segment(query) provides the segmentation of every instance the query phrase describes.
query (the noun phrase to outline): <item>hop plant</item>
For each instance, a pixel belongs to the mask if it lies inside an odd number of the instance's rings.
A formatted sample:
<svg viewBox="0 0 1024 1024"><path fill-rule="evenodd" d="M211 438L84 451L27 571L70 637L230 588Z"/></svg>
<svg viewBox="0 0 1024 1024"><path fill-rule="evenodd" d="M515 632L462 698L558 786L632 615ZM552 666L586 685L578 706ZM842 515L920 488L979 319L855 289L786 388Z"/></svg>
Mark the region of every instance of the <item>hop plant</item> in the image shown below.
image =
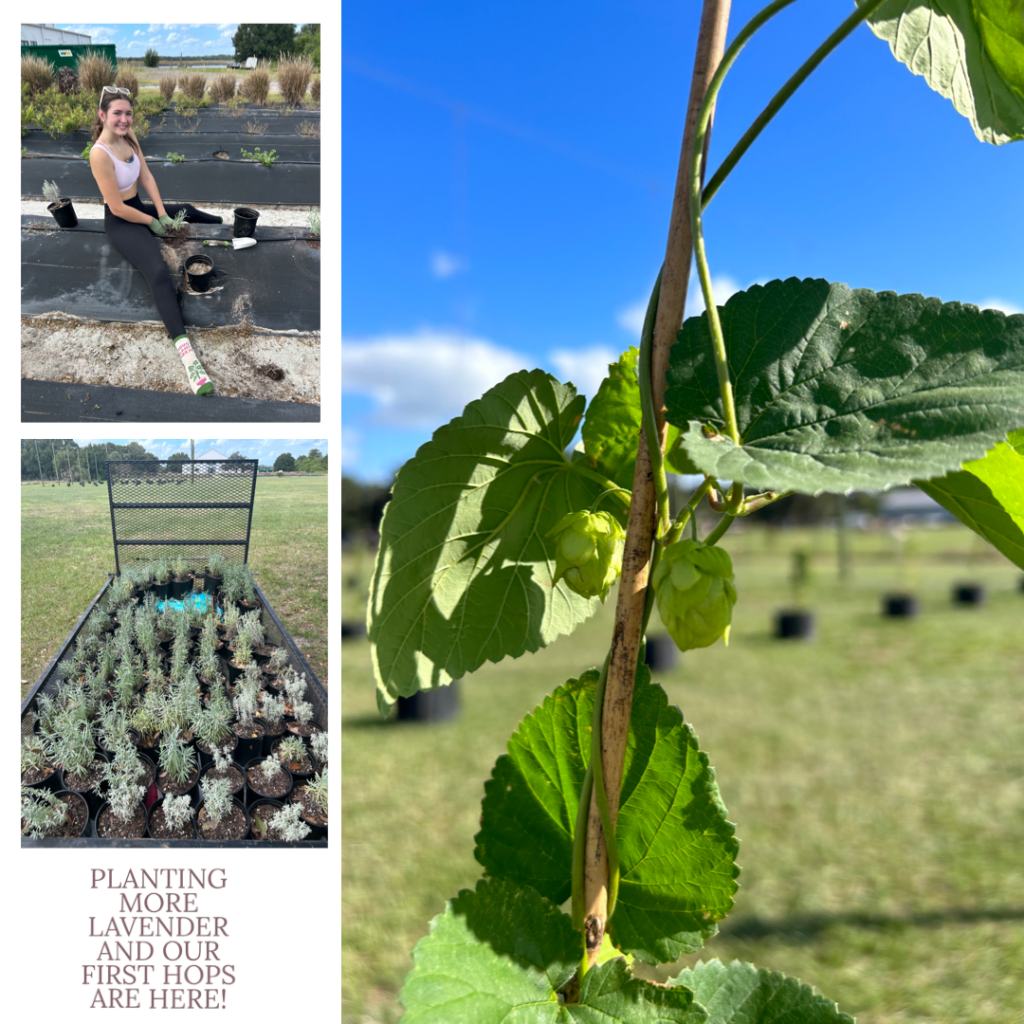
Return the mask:
<svg viewBox="0 0 1024 1024"><path fill-rule="evenodd" d="M574 592L588 598L597 596L604 601L611 586L620 575L625 539L625 534L620 524L610 513L582 511L566 514L547 535L555 539L556 570L553 582L563 579Z"/></svg>
<svg viewBox="0 0 1024 1024"><path fill-rule="evenodd" d="M665 548L652 576L660 617L681 651L712 645L720 636L727 646L733 606L737 599L731 560L726 550L687 538Z"/></svg>

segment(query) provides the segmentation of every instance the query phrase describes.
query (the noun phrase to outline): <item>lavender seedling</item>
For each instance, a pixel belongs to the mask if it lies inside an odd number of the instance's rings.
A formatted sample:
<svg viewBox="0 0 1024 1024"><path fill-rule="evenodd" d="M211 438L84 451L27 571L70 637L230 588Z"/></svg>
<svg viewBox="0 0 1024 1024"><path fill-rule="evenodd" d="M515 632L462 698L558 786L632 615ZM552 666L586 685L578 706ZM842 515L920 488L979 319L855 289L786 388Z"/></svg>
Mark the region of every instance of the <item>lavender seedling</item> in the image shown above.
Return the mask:
<svg viewBox="0 0 1024 1024"><path fill-rule="evenodd" d="M288 841L302 841L311 833L311 828L301 817L301 805L297 803L289 803L276 814L270 825L270 831L278 838Z"/></svg>
<svg viewBox="0 0 1024 1024"><path fill-rule="evenodd" d="M251 648L258 648L263 646L265 642L265 634L262 624L259 620L259 612L255 610L242 616L238 626L238 636L246 640Z"/></svg>
<svg viewBox="0 0 1024 1024"><path fill-rule="evenodd" d="M226 699L226 694L225 699L220 702L211 701L210 705L198 713L192 722L192 727L197 738L204 746L212 751L219 745L224 743L232 735L230 725L233 718L233 713ZM219 692L224 693L222 686Z"/></svg>
<svg viewBox="0 0 1024 1024"><path fill-rule="evenodd" d="M226 745L221 747L212 747L211 752L215 770L219 772L224 772L232 763L231 758L232 748Z"/></svg>
<svg viewBox="0 0 1024 1024"><path fill-rule="evenodd" d="M287 648L280 646L275 648L271 655L267 666L272 674L277 675L281 674L289 665Z"/></svg>
<svg viewBox="0 0 1024 1024"><path fill-rule="evenodd" d="M283 698L266 692L263 697L261 707L261 714L271 732L277 730L284 717L286 704Z"/></svg>
<svg viewBox="0 0 1024 1024"><path fill-rule="evenodd" d="M232 702L236 717L245 729L251 731L254 726L255 716L258 709L258 702L256 694L251 687L240 685Z"/></svg>
<svg viewBox="0 0 1024 1024"><path fill-rule="evenodd" d="M277 747L277 756L284 764L298 764L309 755L307 749L300 736L288 736L281 740Z"/></svg>
<svg viewBox="0 0 1024 1024"><path fill-rule="evenodd" d="M278 758L272 755L268 755L264 760L259 763L258 770L265 783L273 783L283 772L282 766Z"/></svg>
<svg viewBox="0 0 1024 1024"><path fill-rule="evenodd" d="M218 824L231 810L232 800L229 781L225 779L217 779L204 784L204 807L205 815L204 828L209 828L211 824Z"/></svg>
<svg viewBox="0 0 1024 1024"><path fill-rule="evenodd" d="M239 632L235 645L233 661L236 665L240 667L248 665L252 659L251 645L247 639Z"/></svg>
<svg viewBox="0 0 1024 1024"><path fill-rule="evenodd" d="M311 782L307 783L305 788L307 793L312 799L318 811L326 818L328 810L328 770L325 768L315 776Z"/></svg>
<svg viewBox="0 0 1024 1024"><path fill-rule="evenodd" d="M120 821L126 821L132 818L148 788L137 781L144 770L140 766L137 753L127 739L117 746L111 761L104 766L104 776L109 786L108 799L111 811Z"/></svg>
<svg viewBox="0 0 1024 1024"><path fill-rule="evenodd" d="M185 785L197 770L198 766L195 749L181 738L176 731L173 735L163 740L160 747L160 766L176 785Z"/></svg>
<svg viewBox="0 0 1024 1024"><path fill-rule="evenodd" d="M170 829L176 831L184 827L189 821L192 815L192 807L188 795L174 796L169 795L164 798L162 805L165 821Z"/></svg>
<svg viewBox="0 0 1024 1024"><path fill-rule="evenodd" d="M222 620L228 634L234 634L237 629L238 622L240 617L240 609L234 602L229 600L224 607Z"/></svg>
<svg viewBox="0 0 1024 1024"><path fill-rule="evenodd" d="M60 798L48 790L22 788L21 815L23 821L22 834L32 838L43 838L50 835L67 821L67 806Z"/></svg>
<svg viewBox="0 0 1024 1024"><path fill-rule="evenodd" d="M310 739L312 751L319 765L324 766L328 765L328 733L324 731L312 735Z"/></svg>
<svg viewBox="0 0 1024 1024"><path fill-rule="evenodd" d="M32 770L41 772L52 765L47 751L47 747L40 735L31 734L22 738L21 751L21 770L23 774Z"/></svg>

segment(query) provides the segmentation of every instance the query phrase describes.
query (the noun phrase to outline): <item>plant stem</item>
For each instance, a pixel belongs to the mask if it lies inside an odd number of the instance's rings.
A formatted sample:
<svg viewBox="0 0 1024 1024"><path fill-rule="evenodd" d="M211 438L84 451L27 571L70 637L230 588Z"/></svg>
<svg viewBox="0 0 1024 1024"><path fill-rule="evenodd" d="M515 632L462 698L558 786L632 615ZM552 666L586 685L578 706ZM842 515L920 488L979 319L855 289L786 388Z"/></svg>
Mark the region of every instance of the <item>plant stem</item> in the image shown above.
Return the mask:
<svg viewBox="0 0 1024 1024"><path fill-rule="evenodd" d="M735 166L762 131L800 86L836 47L860 24L879 8L885 0L873 0L852 12L830 36L824 41L779 90L721 163L703 190L702 199L702 209L706 207Z"/></svg>
<svg viewBox="0 0 1024 1024"><path fill-rule="evenodd" d="M658 274L649 302L643 327L639 357L639 386L642 415L642 424L646 437L658 510L658 520L655 532L660 534L669 528L671 518L667 483L662 450L663 442L659 434L657 413L654 403L652 383L653 373L652 353L653 337L663 272L663 268Z"/></svg>
<svg viewBox="0 0 1024 1024"><path fill-rule="evenodd" d="M656 516L651 463L646 430L640 431L621 580L619 586L603 707L601 736L592 736L591 762L601 759L607 796L608 818L613 829L616 821L639 650L643 628L652 545ZM658 426L659 452L664 446L663 404L665 367L681 321L692 252L685 199L690 193L688 179L693 131L706 89L724 49L731 0L704 0L672 216L655 323L650 368L642 366L640 371L651 374L653 404ZM587 820L584 856L583 929L588 966L594 964L602 943L608 918L609 866L602 825L602 811L592 794Z"/></svg>

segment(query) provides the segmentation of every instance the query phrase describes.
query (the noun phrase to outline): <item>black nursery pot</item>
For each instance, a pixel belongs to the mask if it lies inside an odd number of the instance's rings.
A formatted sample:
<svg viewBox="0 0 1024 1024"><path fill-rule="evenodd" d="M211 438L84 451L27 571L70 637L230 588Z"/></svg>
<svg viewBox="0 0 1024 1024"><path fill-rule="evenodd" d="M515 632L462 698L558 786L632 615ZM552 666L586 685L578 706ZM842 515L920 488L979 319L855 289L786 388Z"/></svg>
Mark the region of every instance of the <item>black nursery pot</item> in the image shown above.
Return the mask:
<svg viewBox="0 0 1024 1024"><path fill-rule="evenodd" d="M442 722L456 720L459 712L459 700L458 679L453 679L451 683L433 690L422 690L409 697L398 697L398 703L397 721L424 722Z"/></svg>
<svg viewBox="0 0 1024 1024"><path fill-rule="evenodd" d="M245 800L246 806L251 807L258 800L270 799L282 801L288 797L294 786L294 780L288 768L282 764L281 769L286 775L288 779L287 789L281 794L272 797L255 789L249 779L249 770L256 767L264 760L264 756L260 755L249 760L244 766L245 780Z"/></svg>
<svg viewBox="0 0 1024 1024"><path fill-rule="evenodd" d="M209 290L213 271L213 262L210 257L203 255L195 255L187 258L185 262L185 269L190 287L194 292L204 292Z"/></svg>
<svg viewBox="0 0 1024 1024"><path fill-rule="evenodd" d="M65 771L62 767L59 771L60 779L60 789L78 793L86 802L88 806L90 817L95 817L106 800L104 793L106 786L102 779L91 789L83 791L71 788L67 783ZM95 755L95 760L106 761L108 757L98 750Z"/></svg>
<svg viewBox="0 0 1024 1024"><path fill-rule="evenodd" d="M233 237L254 237L256 230L256 223L259 216L259 212L249 208L242 207L234 209L234 220L232 232Z"/></svg>
<svg viewBox="0 0 1024 1024"><path fill-rule="evenodd" d="M208 753L197 743L196 748L199 757L200 767L202 769L213 763L213 758L212 754ZM231 744L231 753L233 754L237 746L238 737L233 735L229 739L220 744L221 748L228 744Z"/></svg>
<svg viewBox="0 0 1024 1024"><path fill-rule="evenodd" d="M985 590L983 586L979 584L962 584L954 587L953 596L954 603L961 605L972 606L980 606L984 604L985 600Z"/></svg>
<svg viewBox="0 0 1024 1024"><path fill-rule="evenodd" d="M779 639L808 639L813 636L814 628L814 619L812 614L805 611L788 610L777 613L775 627L775 636Z"/></svg>
<svg viewBox="0 0 1024 1024"><path fill-rule="evenodd" d="M70 199L62 199L54 203L48 205L47 208L61 228L75 228L78 224L78 219L72 203Z"/></svg>
<svg viewBox="0 0 1024 1024"><path fill-rule="evenodd" d="M213 576L212 574L207 573L204 577L204 582L203 589L205 593L211 594L215 594L221 585L222 583L222 577Z"/></svg>
<svg viewBox="0 0 1024 1024"><path fill-rule="evenodd" d="M883 601L883 615L887 617L908 618L915 618L919 611L919 603L917 598L911 595L901 594L892 594L885 597Z"/></svg>
<svg viewBox="0 0 1024 1024"><path fill-rule="evenodd" d="M192 592L192 579L188 579L184 581L179 581L176 579L172 579L169 584L170 591L169 596L175 600L180 600Z"/></svg>
<svg viewBox="0 0 1024 1024"><path fill-rule="evenodd" d="M672 638L667 635L656 635L647 637L645 651L645 665L653 671L671 671L677 666L679 650Z"/></svg>
<svg viewBox="0 0 1024 1024"><path fill-rule="evenodd" d="M167 600L169 593L169 582L163 582L163 583L154 581L152 588L154 594L159 601Z"/></svg>

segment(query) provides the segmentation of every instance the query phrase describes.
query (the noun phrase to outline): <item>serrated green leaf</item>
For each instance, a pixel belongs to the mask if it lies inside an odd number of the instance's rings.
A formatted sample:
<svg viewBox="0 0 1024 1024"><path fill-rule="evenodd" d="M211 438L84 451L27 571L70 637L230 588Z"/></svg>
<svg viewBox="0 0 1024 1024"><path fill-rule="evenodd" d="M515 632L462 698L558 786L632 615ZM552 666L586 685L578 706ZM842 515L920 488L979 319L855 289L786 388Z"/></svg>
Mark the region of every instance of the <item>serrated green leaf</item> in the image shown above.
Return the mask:
<svg viewBox="0 0 1024 1024"><path fill-rule="evenodd" d="M570 918L534 890L500 880L481 880L474 891L463 890L430 925L430 932L413 950L414 965L400 993L406 1024L651 1024L702 1024L706 1017L687 988L665 989L631 977L622 958L593 967L582 980L578 1003L562 1005L557 993L575 973L583 948L581 935L573 929Z"/></svg>
<svg viewBox="0 0 1024 1024"><path fill-rule="evenodd" d="M588 508L608 483L592 470L570 463L563 454L582 417L584 398L541 371L514 373L467 407L462 415L441 428L399 472L383 520L368 609L369 636L382 710L398 696L443 685L486 662L538 650L591 616L600 602L577 595L563 582L551 584L555 573L554 541L545 535L568 512ZM604 508L622 510L614 500Z"/></svg>
<svg viewBox="0 0 1024 1024"><path fill-rule="evenodd" d="M995 547L1020 568L1024 569L1024 455L1009 444L999 444L982 459L964 463L963 470L932 481L918 481L917 486ZM1024 442L1024 431L1018 434Z"/></svg>
<svg viewBox="0 0 1024 1024"><path fill-rule="evenodd" d="M609 365L609 372L589 406L581 430L585 456L593 467L627 490L631 490L642 419L642 412L637 372L638 348L634 346L623 352L618 361ZM699 472L678 443L679 429L669 425L666 441L666 469L677 474L693 474Z"/></svg>
<svg viewBox="0 0 1024 1024"><path fill-rule="evenodd" d="M703 426L725 429L706 315L687 320L672 351L666 398L669 420L684 427L683 444L701 470L717 478L742 481L758 488L811 493L884 488L942 475L979 456L1024 420L1024 317L911 295L850 289L841 284L791 278L737 293L719 310L729 357L741 444Z"/></svg>
<svg viewBox="0 0 1024 1024"><path fill-rule="evenodd" d="M582 951L582 941L567 915L535 891L500 880L482 880L474 891L463 890L430 925L430 934L417 943L412 953L414 965L399 996L407 1011L405 1024L451 1024L462 1021L478 1024L554 1024L564 1019L556 993L574 973Z"/></svg>
<svg viewBox="0 0 1024 1024"><path fill-rule="evenodd" d="M645 667L639 668L636 681L616 832L620 869L618 905L608 928L617 947L648 962L667 962L700 948L731 908L738 870L734 864L738 846L705 754L699 751L696 737ZM591 672L556 689L509 740L509 754L500 757L486 786L475 855L490 875L530 885L559 904L571 894L571 854L579 794L589 760L592 712L597 673Z"/></svg>
<svg viewBox="0 0 1024 1024"><path fill-rule="evenodd" d="M677 977L669 981L670 986L682 985L692 990L696 1001L708 1012L708 1024L854 1024L854 1018L839 1011L837 1005L798 980L778 973L756 968L751 964L734 961L727 966L716 959L682 971Z"/></svg>
<svg viewBox="0 0 1024 1024"><path fill-rule="evenodd" d="M888 43L893 54L916 75L923 76L930 88L950 100L959 113L968 118L978 139L997 145L1024 137L1024 0L890 0L867 20L872 31ZM866 0L856 0L862 7Z"/></svg>

